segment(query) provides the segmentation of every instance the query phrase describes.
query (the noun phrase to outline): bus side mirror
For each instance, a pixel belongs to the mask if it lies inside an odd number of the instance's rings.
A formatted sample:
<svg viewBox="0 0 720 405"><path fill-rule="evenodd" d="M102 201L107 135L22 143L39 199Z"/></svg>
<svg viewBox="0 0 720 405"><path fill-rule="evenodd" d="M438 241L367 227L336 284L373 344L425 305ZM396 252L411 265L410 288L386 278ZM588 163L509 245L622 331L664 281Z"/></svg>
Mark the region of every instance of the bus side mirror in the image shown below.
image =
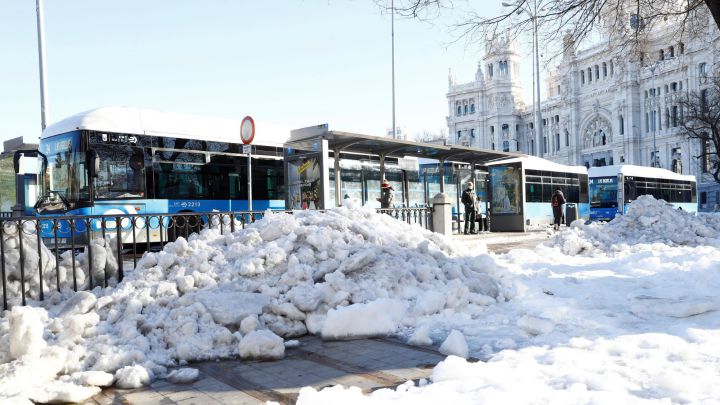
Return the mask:
<svg viewBox="0 0 720 405"><path fill-rule="evenodd" d="M90 150L88 153L88 165L89 177L93 178L97 178L100 170L100 161L96 151Z"/></svg>

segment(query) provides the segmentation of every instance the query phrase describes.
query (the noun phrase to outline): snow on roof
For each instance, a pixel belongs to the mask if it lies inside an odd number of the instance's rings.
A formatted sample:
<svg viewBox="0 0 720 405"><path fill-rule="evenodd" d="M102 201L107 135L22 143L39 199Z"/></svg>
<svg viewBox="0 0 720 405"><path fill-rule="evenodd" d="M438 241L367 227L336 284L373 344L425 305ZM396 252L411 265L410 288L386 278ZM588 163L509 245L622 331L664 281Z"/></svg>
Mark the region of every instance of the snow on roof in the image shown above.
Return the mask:
<svg viewBox="0 0 720 405"><path fill-rule="evenodd" d="M571 166L559 164L551 161L534 156L526 156L522 157L512 158L493 162L487 164L487 166L501 165L505 164L522 162L522 164L525 169L538 170L543 170L561 172L587 174L587 168L583 166Z"/></svg>
<svg viewBox="0 0 720 405"><path fill-rule="evenodd" d="M588 170L588 174L590 178L603 177L611 177L616 176L620 173L626 176L633 176L657 178L663 179L682 180L695 182L696 180L695 176L678 174L666 169L642 166L628 165L612 165L614 166L593 167Z"/></svg>
<svg viewBox="0 0 720 405"><path fill-rule="evenodd" d="M197 115L168 112L130 107L120 107L114 106L100 108L87 111L66 118L49 126L42 132L41 140L54 135L76 130L92 130L131 134L176 137L224 142L240 142L240 120L210 117ZM287 141L290 132L289 128L256 121L256 135L253 143L267 145L279 145Z"/></svg>

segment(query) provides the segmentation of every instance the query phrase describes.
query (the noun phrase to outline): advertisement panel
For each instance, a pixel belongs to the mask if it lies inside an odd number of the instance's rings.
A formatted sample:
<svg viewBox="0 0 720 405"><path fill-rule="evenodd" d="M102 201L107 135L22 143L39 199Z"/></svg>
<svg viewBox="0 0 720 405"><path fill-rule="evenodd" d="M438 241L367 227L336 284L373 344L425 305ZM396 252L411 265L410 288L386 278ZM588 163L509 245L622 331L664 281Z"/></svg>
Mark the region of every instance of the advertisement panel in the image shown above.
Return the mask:
<svg viewBox="0 0 720 405"><path fill-rule="evenodd" d="M286 203L287 209L324 209L331 206L328 183L329 176L327 139L315 138L286 144L284 148L285 177L287 188Z"/></svg>
<svg viewBox="0 0 720 405"><path fill-rule="evenodd" d="M10 212L15 202L16 197L15 182L15 174L13 164L13 156L9 156L4 158L0 159L0 212Z"/></svg>
<svg viewBox="0 0 720 405"><path fill-rule="evenodd" d="M494 215L516 215L522 213L522 195L520 189L522 173L520 166L490 166L489 170L490 176L490 184L492 201L491 202L491 213Z"/></svg>
<svg viewBox="0 0 720 405"><path fill-rule="evenodd" d="M313 156L301 157L287 161L288 193L288 209L318 209L322 208L321 199L322 194L321 189L322 174L320 156L316 155Z"/></svg>

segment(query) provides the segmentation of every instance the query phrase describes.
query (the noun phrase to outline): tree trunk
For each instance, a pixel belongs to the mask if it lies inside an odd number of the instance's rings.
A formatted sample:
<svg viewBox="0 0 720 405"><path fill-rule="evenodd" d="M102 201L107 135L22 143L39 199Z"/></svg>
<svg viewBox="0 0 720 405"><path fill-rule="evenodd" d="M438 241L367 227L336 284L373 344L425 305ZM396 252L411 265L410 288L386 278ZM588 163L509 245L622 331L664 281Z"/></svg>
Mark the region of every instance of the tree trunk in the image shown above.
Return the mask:
<svg viewBox="0 0 720 405"><path fill-rule="evenodd" d="M718 28L720 28L720 0L704 0L705 3L709 9Z"/></svg>

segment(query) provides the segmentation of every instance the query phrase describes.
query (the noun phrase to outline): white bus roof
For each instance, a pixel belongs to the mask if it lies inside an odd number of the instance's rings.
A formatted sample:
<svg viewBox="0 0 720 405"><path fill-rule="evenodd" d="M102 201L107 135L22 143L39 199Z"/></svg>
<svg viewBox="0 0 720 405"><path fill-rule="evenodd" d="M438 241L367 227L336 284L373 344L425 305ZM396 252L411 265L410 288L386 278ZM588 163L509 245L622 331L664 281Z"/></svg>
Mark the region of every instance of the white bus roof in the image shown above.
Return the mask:
<svg viewBox="0 0 720 405"><path fill-rule="evenodd" d="M684 175L676 173L666 169L642 166L628 165L614 165L612 166L593 167L588 170L588 174L590 178L605 177L614 177L621 173L625 176L632 176L656 178L663 179L682 180L696 182L695 176L691 175Z"/></svg>
<svg viewBox="0 0 720 405"><path fill-rule="evenodd" d="M525 156L523 157L511 158L493 162L486 164L489 166L521 162L523 167L523 168L533 170L543 170L556 172L560 172L584 174L588 173L586 166L572 166L564 165L534 156Z"/></svg>
<svg viewBox="0 0 720 405"><path fill-rule="evenodd" d="M130 107L103 107L73 115L49 126L42 132L41 139L59 134L77 130L90 130L132 134L177 137L210 141L240 143L240 128L241 120L219 118ZM289 139L290 129L279 126L256 121L256 133L253 143L262 145L279 146Z"/></svg>

